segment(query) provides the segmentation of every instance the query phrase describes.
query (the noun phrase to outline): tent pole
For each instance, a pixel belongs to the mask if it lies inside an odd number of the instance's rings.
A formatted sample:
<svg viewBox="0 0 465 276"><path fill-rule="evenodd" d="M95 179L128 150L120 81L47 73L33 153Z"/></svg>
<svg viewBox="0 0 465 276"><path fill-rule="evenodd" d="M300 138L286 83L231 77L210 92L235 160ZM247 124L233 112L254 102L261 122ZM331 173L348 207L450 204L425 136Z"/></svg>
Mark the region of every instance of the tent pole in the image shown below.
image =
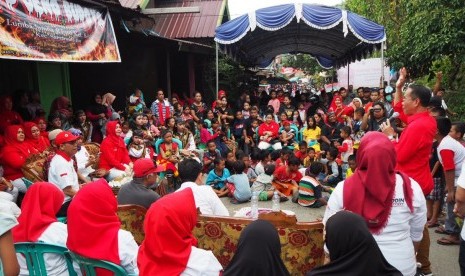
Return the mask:
<svg viewBox="0 0 465 276"><path fill-rule="evenodd" d="M347 91L349 90L350 80L350 63L348 63L347 68Z"/></svg>
<svg viewBox="0 0 465 276"><path fill-rule="evenodd" d="M381 73L380 84L380 88L384 88L384 40L381 44Z"/></svg>
<svg viewBox="0 0 465 276"><path fill-rule="evenodd" d="M219 59L218 48L218 44L219 43L215 42L216 50L216 93L216 99L218 98L219 84Z"/></svg>

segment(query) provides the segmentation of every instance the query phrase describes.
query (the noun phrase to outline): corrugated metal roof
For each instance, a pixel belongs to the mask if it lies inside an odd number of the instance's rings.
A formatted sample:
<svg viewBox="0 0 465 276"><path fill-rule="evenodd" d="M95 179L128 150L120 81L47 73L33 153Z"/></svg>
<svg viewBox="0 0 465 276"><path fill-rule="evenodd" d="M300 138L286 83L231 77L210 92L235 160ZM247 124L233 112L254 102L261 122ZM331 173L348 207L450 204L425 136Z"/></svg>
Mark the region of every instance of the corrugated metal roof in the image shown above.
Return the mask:
<svg viewBox="0 0 465 276"><path fill-rule="evenodd" d="M182 7L200 7L200 13L182 13L166 14L152 15L155 21L154 31L164 37L171 38L182 38L186 39L191 38L213 38L215 35L215 29L221 23L220 16L222 19L226 5L226 0L187 0L183 1L169 2L155 1L155 8Z"/></svg>
<svg viewBox="0 0 465 276"><path fill-rule="evenodd" d="M142 9L144 9L147 5L149 0L119 0L121 6L132 9L137 9L135 8L139 7Z"/></svg>

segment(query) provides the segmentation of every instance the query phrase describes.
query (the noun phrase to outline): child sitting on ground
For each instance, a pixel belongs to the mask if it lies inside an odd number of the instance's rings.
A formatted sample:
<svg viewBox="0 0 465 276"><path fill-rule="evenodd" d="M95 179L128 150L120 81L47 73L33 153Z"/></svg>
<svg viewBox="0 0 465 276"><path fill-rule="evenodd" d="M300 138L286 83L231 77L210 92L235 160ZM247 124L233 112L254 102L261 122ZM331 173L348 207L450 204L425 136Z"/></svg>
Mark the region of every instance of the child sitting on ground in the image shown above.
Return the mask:
<svg viewBox="0 0 465 276"><path fill-rule="evenodd" d="M299 189L298 198L295 198L295 202L296 202L300 205L305 207L318 208L322 206L327 205L327 198L322 196L322 191L330 192L330 188L322 185L320 183L317 179L317 176L323 171L324 167L323 163L317 162L313 162L310 167L306 169L304 177L300 180L299 185Z"/></svg>
<svg viewBox="0 0 465 276"><path fill-rule="evenodd" d="M307 157L304 160L303 165L306 169L307 168L314 162L319 160L319 154L317 154L315 149L313 147L309 147L307 151L308 153Z"/></svg>
<svg viewBox="0 0 465 276"><path fill-rule="evenodd" d="M295 152L295 156L300 160L304 167L306 167L304 163L304 162L308 155L308 147L306 142L305 141L301 141L299 144L299 149Z"/></svg>
<svg viewBox="0 0 465 276"><path fill-rule="evenodd" d="M338 145L338 150L341 155L342 167L341 165L342 173L342 179L346 179L346 173L349 166L348 165L348 157L353 154L353 141L351 137L351 129L349 126L345 126L341 129L340 133L340 137L344 139L341 146Z"/></svg>
<svg viewBox="0 0 465 276"><path fill-rule="evenodd" d="M275 170L275 164L267 164L264 169L264 172L258 175L251 188L252 192L259 192L259 201L266 201L272 199L275 189L272 184L273 178L273 174ZM281 201L287 201L288 199L286 196L278 191Z"/></svg>
<svg viewBox="0 0 465 276"><path fill-rule="evenodd" d="M285 166L289 165L288 164L288 159L292 156L294 155L292 151L288 148L282 148L280 152L280 158L277 159L275 165L276 163L276 167Z"/></svg>
<svg viewBox="0 0 465 276"><path fill-rule="evenodd" d="M157 162L165 167L167 174L173 174L176 178L178 175L177 164L180 160L178 144L172 140L173 138L173 133L169 130L165 130L162 135L163 141L159 146L159 153L157 157Z"/></svg>
<svg viewBox="0 0 465 276"><path fill-rule="evenodd" d="M346 179L353 175L357 167L355 155L350 155L348 158L348 165L349 167L346 172Z"/></svg>
<svg viewBox="0 0 465 276"><path fill-rule="evenodd" d="M231 201L231 203L235 204L244 202L249 201L252 195L247 175L244 173L245 167L244 161L240 160L234 162L233 166L234 174L227 178L227 182L226 185L229 191L233 198Z"/></svg>
<svg viewBox="0 0 465 276"><path fill-rule="evenodd" d="M228 151L226 154L225 159L225 166L231 173L233 170L233 166L234 164L237 160L235 154L236 153L232 151Z"/></svg>
<svg viewBox="0 0 465 276"><path fill-rule="evenodd" d="M259 161L256 165L255 168L255 172L257 175L257 176L265 172L265 166L271 161L270 152L267 150L260 150L259 154L258 155Z"/></svg>
<svg viewBox="0 0 465 276"><path fill-rule="evenodd" d="M300 160L294 156L289 158L288 166L278 166L274 173L274 178L273 185L275 188L286 196L293 195L293 197L298 196L298 184L302 177L302 174L298 171L300 164Z"/></svg>
<svg viewBox="0 0 465 276"><path fill-rule="evenodd" d="M207 176L206 185L210 185L218 196L219 197L223 197L228 195L228 189L226 186L226 181L230 174L229 170L225 168L225 161L223 158L219 157L220 158L215 158L213 162L214 166L214 169L213 169L209 172Z"/></svg>
<svg viewBox="0 0 465 276"><path fill-rule="evenodd" d="M150 147L146 145L143 138L144 134L142 130L138 129L135 129L133 133L131 140L128 146L128 151L131 162L135 162L137 159L142 158L146 158L153 159L154 154L153 153L153 149Z"/></svg>
<svg viewBox="0 0 465 276"><path fill-rule="evenodd" d="M328 152L327 153L326 159L321 159L322 163L326 163L327 168L328 172L326 177L324 178L323 182L332 187L334 187L342 180L339 173L339 166L336 161L338 153L338 150L335 148L330 148Z"/></svg>
<svg viewBox="0 0 465 276"><path fill-rule="evenodd" d="M214 168L213 161L218 158L221 158L221 154L220 154L219 150L217 150L215 141L213 140L209 140L206 145L207 146L207 150L204 154L203 158L204 170L203 168L204 173L208 173L210 171Z"/></svg>
<svg viewBox="0 0 465 276"><path fill-rule="evenodd" d="M289 121L285 121L281 124L283 124L283 128L280 132L280 136L279 138L281 142L283 147L292 146L294 143L294 139L296 135L295 131L291 128L291 124Z"/></svg>
<svg viewBox="0 0 465 276"><path fill-rule="evenodd" d="M249 186L253 186L252 185L255 181L257 177L257 174L256 174L254 169L251 168L251 160L249 156L245 154L242 151L237 153L238 158L236 159L244 161L245 166L244 173L246 173L249 182Z"/></svg>

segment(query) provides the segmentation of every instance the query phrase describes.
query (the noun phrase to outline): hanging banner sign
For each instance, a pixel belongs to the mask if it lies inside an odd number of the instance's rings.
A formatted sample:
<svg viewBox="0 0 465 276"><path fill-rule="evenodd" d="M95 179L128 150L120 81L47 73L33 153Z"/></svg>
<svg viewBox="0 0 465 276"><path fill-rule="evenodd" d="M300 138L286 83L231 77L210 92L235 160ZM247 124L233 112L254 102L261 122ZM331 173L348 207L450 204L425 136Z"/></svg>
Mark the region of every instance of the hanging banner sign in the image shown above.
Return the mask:
<svg viewBox="0 0 465 276"><path fill-rule="evenodd" d="M62 0L0 0L0 58L45 61L68 62L121 62L119 51L110 16L107 10L95 10Z"/></svg>

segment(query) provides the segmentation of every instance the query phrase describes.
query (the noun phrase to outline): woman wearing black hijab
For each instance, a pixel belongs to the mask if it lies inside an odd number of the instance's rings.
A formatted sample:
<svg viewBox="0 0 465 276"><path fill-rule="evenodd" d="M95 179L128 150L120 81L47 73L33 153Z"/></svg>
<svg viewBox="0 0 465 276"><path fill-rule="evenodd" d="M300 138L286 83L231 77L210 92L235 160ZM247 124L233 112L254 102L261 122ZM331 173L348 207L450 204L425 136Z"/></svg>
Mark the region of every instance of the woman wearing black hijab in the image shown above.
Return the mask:
<svg viewBox="0 0 465 276"><path fill-rule="evenodd" d="M372 275L395 276L402 276L402 273L387 262L368 228L364 219L360 216L354 213L347 211L340 211L327 220L326 227L326 243L330 256L330 263L315 269L307 273L307 276L333 275L356 276Z"/></svg>
<svg viewBox="0 0 465 276"><path fill-rule="evenodd" d="M280 256L281 252L281 246L277 230L271 223L263 220L257 220L248 225L242 232L239 239L237 249L233 258L223 274L224 276L239 275L258 275L277 276L290 275Z"/></svg>

